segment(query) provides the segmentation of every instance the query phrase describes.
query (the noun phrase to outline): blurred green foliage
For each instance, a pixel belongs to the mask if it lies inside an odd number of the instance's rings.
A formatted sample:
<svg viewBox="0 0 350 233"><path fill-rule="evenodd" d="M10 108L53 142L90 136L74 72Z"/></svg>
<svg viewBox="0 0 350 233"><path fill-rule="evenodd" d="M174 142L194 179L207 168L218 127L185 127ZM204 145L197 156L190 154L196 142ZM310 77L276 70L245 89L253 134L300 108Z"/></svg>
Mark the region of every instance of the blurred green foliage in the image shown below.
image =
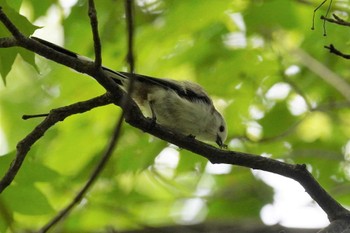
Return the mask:
<svg viewBox="0 0 350 233"><path fill-rule="evenodd" d="M165 0L139 1L135 7L135 51L137 72L151 76L196 81L205 88L227 120L229 130L228 149L268 155L292 163L306 163L323 186L343 204L350 205L348 190L350 150L350 111L346 99L336 88L320 77L301 55L300 51L308 54L322 67L335 73L336 77L350 82L347 61L328 53L322 46L333 43L346 52L350 31L343 27L327 24L327 37L323 37L322 21L316 19L316 31L311 30L313 10L321 1L271 0L191 0L185 1ZM211 172L205 159L184 150L179 149L129 126L124 124L118 148L102 175L82 203L58 228L61 232L78 232L100 230L108 226L117 229L127 229L183 223L189 224L204 221L245 221L260 222L260 209L272 201L273 193L270 187L255 177L249 169L237 167ZM59 210L68 203L83 184L98 161L109 140L114 124L121 110L114 106L106 106L69 118L53 127L33 146L13 184L0 197L0 232L37 229L45 223ZM0 130L5 136L5 141L0 141L0 148L4 155L0 157L0 175L4 174L15 154L16 144L30 132L42 119L24 121L20 118L24 114L46 113L53 108L88 99L103 93L103 89L90 78L42 58L20 48L0 49L0 71L3 82L0 87ZM30 35L39 27L48 28L53 22L43 20L55 12L60 31L51 36L59 38L63 31L64 47L93 58L93 45L86 0L78 0L70 7L62 7L66 1L0 0L3 10L23 33ZM103 64L112 69L125 70L126 38L123 1L100 0L96 2L102 46ZM187 216L184 212L192 200L201 206L193 216ZM10 35L1 24L0 33L2 37ZM335 5L336 11L348 14L347 9ZM325 14L324 7L316 14Z"/></svg>

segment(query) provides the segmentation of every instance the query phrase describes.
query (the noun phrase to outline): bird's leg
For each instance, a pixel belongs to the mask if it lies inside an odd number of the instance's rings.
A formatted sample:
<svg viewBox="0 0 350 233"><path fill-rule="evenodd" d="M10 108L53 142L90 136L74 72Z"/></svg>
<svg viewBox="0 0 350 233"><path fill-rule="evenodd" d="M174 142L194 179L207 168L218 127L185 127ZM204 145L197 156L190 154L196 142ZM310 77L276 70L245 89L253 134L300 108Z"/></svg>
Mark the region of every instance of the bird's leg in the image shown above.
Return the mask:
<svg viewBox="0 0 350 233"><path fill-rule="evenodd" d="M187 137L191 139L195 139L196 136L191 134L190 133Z"/></svg>
<svg viewBox="0 0 350 233"><path fill-rule="evenodd" d="M149 105L151 110L152 115L151 120L151 127L154 127L155 123L156 125L156 120L157 120L155 112L153 107L154 101L149 101Z"/></svg>
<svg viewBox="0 0 350 233"><path fill-rule="evenodd" d="M222 140L218 135L216 141L217 145L221 148L219 149L227 149L228 148L226 144L223 144Z"/></svg>

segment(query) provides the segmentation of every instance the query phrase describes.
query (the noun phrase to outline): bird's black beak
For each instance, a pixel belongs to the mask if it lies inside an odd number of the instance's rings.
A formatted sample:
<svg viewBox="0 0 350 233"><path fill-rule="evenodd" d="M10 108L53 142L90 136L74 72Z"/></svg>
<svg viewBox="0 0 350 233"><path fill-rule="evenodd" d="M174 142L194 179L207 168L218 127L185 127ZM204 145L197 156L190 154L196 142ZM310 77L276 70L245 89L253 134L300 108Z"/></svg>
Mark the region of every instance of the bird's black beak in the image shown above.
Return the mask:
<svg viewBox="0 0 350 233"><path fill-rule="evenodd" d="M216 142L221 149L226 148L227 148L227 145L223 144L221 137L218 135L217 134Z"/></svg>
<svg viewBox="0 0 350 233"><path fill-rule="evenodd" d="M216 142L221 149L223 142L222 144L222 140L219 135L217 135Z"/></svg>

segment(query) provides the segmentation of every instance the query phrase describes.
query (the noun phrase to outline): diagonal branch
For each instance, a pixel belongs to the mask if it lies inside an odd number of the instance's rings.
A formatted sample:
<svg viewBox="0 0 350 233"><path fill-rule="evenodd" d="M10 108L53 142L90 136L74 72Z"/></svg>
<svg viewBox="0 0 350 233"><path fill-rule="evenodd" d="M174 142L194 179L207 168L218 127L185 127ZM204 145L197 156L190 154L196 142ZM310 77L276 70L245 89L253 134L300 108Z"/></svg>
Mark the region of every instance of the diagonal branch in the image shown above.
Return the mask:
<svg viewBox="0 0 350 233"><path fill-rule="evenodd" d="M103 86L109 91L108 97L114 101L108 100L108 103L113 102L119 106L124 95L117 84L105 75L101 70L96 68L93 62L78 60L57 52L50 48L32 39L26 37L22 34L19 31L8 18L0 7L0 20L11 33L13 34L14 38L2 38L0 41L5 47L16 46L20 46L59 63L67 66L77 71L85 73L93 77ZM42 137L45 132L53 125L59 121L64 120L67 116L71 115L69 111L65 113L62 113L62 117L56 119L55 115L50 115L17 145L17 154L16 158L12 163L9 169L0 182L0 193L11 183L21 166L31 146ZM79 114L79 109L87 106L84 105L80 106L75 106ZM80 111L83 112L89 110L94 107L89 109ZM141 112L138 108L135 112ZM77 114L73 112L72 114ZM97 106L104 105L102 104Z"/></svg>
<svg viewBox="0 0 350 233"><path fill-rule="evenodd" d="M0 47L2 48L6 48L11 47L18 46L17 40L13 37L8 37L6 38L0 38Z"/></svg>
<svg viewBox="0 0 350 233"><path fill-rule="evenodd" d="M11 44L19 46L42 56L48 59L56 62L71 68L79 72L84 73L92 77L99 83L109 92L113 95L116 93L116 97L120 97L116 91L116 90L120 90L119 86L112 80L108 77L99 69L95 69L95 63L87 60L75 59L62 53L60 53L51 48L23 35L10 20L0 6L0 20L4 25L13 35L16 42ZM7 48L10 45L5 44Z"/></svg>
<svg viewBox="0 0 350 233"><path fill-rule="evenodd" d="M125 119L127 123L159 138L200 155L206 158L213 163L223 163L243 166L248 168L257 169L270 172L294 179L302 185L309 194L321 207L327 214L331 221L338 219L350 218L350 212L343 207L327 193L313 177L307 169L305 165L294 165L286 163L280 161L251 154L239 152L221 150L212 146L196 140L187 136L172 132L165 128L156 124L150 119L144 117L137 106L133 101L129 101L128 106L131 109L125 113ZM13 35L18 41L18 45L54 61L72 68L79 72L85 73L96 79L109 93L111 98L116 105L121 105L121 101L126 94L119 89L115 82L106 77L103 72L96 70L93 62L83 62L69 57L55 51L28 38L19 36L13 33ZM5 14L0 9L0 21L12 32L16 32ZM42 135L44 132L38 130L38 133ZM44 122L50 118L49 116Z"/></svg>
<svg viewBox="0 0 350 233"><path fill-rule="evenodd" d="M81 102L76 103L71 105L51 110L47 117L30 133L22 140L17 144L17 153L15 158L7 172L4 176L0 182L0 193L11 183L19 170L26 156L32 145L42 137L47 130L57 123L74 114L83 113L99 106L110 104L112 102L108 95L104 93L104 95L97 97L87 101Z"/></svg>

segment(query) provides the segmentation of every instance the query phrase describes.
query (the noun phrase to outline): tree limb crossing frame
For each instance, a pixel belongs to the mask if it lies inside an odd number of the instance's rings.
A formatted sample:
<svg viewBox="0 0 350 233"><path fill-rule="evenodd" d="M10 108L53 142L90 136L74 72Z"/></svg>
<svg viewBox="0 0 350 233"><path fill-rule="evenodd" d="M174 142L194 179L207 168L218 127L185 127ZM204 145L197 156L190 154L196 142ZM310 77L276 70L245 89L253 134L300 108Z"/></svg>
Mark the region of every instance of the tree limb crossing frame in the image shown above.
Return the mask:
<svg viewBox="0 0 350 233"><path fill-rule="evenodd" d="M121 100L128 99L128 111L125 112L125 119L128 124L152 135L195 153L206 158L213 163L222 163L243 166L248 168L261 170L281 175L295 180L303 186L305 190L318 204L326 213L331 222L337 222L334 220L345 220L348 222L350 218L350 212L339 203L318 183L307 169L305 165L295 165L256 155L234 151L222 150L189 137L170 131L163 127L153 123L150 119L144 117L135 103L111 79L104 74L100 68L102 60L100 57L99 40L94 36L96 56L96 62L83 61L77 60L56 51L22 34L7 16L5 12L0 7L0 20L12 35L14 37L0 38L0 48L19 46L35 53L55 62L71 68L79 72L84 73L94 78L99 84L105 88L107 92L105 95L83 102L78 103L52 111L36 128L21 141L17 144L17 154L9 169L0 182L0 193L4 191L12 182L21 166L31 146L43 136L46 131L56 123L63 120L67 117L75 114L84 112L96 107L112 103L124 109L125 107Z"/></svg>

